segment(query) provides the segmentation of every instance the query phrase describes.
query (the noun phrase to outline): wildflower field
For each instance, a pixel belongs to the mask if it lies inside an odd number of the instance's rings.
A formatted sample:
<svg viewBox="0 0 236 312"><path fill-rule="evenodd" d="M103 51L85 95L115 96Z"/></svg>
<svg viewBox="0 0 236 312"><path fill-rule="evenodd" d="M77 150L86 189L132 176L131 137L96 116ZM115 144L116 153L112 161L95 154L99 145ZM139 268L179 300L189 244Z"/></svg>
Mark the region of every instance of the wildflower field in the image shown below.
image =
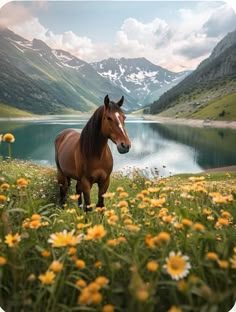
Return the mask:
<svg viewBox="0 0 236 312"><path fill-rule="evenodd" d="M178 312L182 311L211 312L227 312L233 307L236 297L236 173L216 173L190 176L184 175L163 179L147 180L136 172L130 177L125 177L118 173L113 174L109 191L105 196L105 207L98 208L94 206L92 212L87 214L77 207L77 197L74 193L75 188L73 184L68 197L68 203L63 209L58 206L56 178L56 170L13 160L2 161L0 163L0 306L6 311L65 312L69 311L134 312ZM96 202L96 187L92 194L92 202Z"/></svg>

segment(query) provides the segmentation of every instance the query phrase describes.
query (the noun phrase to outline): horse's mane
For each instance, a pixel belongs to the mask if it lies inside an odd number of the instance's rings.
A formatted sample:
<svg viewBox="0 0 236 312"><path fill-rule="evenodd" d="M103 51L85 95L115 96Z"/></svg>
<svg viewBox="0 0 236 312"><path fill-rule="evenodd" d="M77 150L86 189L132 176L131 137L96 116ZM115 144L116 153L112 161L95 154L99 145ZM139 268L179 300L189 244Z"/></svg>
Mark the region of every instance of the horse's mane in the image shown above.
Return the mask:
<svg viewBox="0 0 236 312"><path fill-rule="evenodd" d="M81 133L80 140L80 145L81 151L84 156L88 157L92 155L96 155L100 153L99 139L101 139L101 125L104 108L104 106L100 106L94 113L90 118L87 123L83 129Z"/></svg>

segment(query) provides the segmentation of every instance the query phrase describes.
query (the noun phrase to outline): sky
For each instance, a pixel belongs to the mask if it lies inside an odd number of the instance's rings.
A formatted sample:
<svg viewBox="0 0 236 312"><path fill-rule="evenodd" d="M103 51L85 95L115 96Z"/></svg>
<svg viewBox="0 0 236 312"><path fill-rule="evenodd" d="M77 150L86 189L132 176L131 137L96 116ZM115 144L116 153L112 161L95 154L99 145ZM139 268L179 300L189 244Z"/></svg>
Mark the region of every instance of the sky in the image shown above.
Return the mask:
<svg viewBox="0 0 236 312"><path fill-rule="evenodd" d="M123 57L128 58L144 57L153 63L175 72L196 68L201 61L208 57L215 46L227 33L236 30L236 14L230 5L222 1L23 1L6 3L0 10L0 27L7 27L21 36L29 40L35 38L43 40L52 48L65 50L87 62L99 61L110 57L119 58Z"/></svg>

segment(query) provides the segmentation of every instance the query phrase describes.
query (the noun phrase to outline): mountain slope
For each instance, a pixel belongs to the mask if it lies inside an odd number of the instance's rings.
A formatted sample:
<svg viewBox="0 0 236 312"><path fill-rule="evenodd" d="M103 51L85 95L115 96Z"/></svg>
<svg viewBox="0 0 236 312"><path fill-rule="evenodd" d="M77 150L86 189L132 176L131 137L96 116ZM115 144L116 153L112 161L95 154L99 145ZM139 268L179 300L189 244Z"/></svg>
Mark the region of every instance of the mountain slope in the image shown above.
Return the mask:
<svg viewBox="0 0 236 312"><path fill-rule="evenodd" d="M48 47L44 42L37 40L29 41L15 34L7 29L1 29L0 32L0 88L0 101L11 106L31 112L40 114L65 112L72 109L82 111L88 111L103 103L104 96L108 93L111 99L118 100L123 94L125 97L125 110L138 108L135 101L130 96L107 80L102 77L96 72L91 65L75 57L69 53L61 50L54 50Z"/></svg>
<svg viewBox="0 0 236 312"><path fill-rule="evenodd" d="M152 114L161 113L166 116L172 116L193 117L197 118L198 114L196 114L214 101L218 101L222 98L234 93L236 89L236 30L235 32L230 33L217 44L209 58L203 61L194 72L172 89L161 96L159 100L155 101L150 107L150 111ZM217 118L222 116L208 115L204 118ZM224 106L220 111L224 110Z"/></svg>
<svg viewBox="0 0 236 312"><path fill-rule="evenodd" d="M178 73L174 73L154 64L143 58L128 59L124 58L118 59L111 58L98 62L90 63L94 68L102 77L106 78L129 94L133 98L135 99L140 106L143 106L151 101L158 98L162 94L177 84L189 74L189 71Z"/></svg>

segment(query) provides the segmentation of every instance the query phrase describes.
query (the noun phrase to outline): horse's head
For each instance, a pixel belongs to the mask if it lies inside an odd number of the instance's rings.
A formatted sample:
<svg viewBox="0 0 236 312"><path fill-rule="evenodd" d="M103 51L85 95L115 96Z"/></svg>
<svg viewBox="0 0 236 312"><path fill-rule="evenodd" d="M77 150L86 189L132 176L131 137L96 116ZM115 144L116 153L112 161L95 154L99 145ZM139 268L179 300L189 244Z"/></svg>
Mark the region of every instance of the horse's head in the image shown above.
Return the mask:
<svg viewBox="0 0 236 312"><path fill-rule="evenodd" d="M104 135L105 136L112 140L116 145L118 150L120 154L126 153L128 152L131 146L131 144L128 136L124 126L124 122L125 118L124 114L121 109L121 107L124 101L124 97L122 95L122 98L117 102L110 101L110 100L107 94L104 99L104 103L105 107L103 116L102 127L102 131Z"/></svg>

